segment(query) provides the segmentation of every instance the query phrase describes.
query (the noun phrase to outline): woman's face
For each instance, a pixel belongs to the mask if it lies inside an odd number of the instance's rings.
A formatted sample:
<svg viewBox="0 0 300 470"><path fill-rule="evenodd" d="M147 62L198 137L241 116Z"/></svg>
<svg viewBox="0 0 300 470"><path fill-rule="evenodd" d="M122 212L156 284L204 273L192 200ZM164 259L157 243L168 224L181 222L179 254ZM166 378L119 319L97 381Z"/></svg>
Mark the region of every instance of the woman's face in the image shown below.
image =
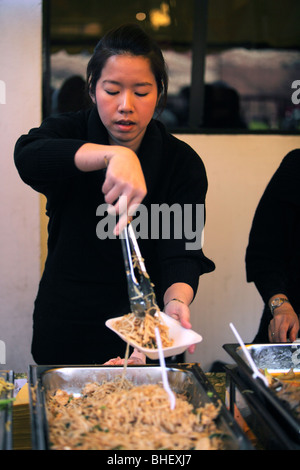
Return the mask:
<svg viewBox="0 0 300 470"><path fill-rule="evenodd" d="M148 124L153 116L158 100L158 93L156 81L147 58L140 56L133 56L128 54L111 56L103 67L101 75L96 85L95 92L93 99L97 107L99 115L109 134L110 143L114 145L121 145L137 151L144 135Z"/></svg>

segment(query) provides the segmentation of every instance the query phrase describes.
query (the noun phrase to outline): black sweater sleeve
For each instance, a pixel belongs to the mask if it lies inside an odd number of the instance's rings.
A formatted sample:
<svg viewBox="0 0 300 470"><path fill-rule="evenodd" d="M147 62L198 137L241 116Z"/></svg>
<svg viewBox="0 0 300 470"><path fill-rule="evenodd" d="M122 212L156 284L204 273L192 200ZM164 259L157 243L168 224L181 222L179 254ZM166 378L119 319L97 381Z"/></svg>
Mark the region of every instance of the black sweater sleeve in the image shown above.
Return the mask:
<svg viewBox="0 0 300 470"><path fill-rule="evenodd" d="M14 158L15 164L22 180L37 190L41 190L44 184L52 182L58 182L75 175L79 172L74 162L74 157L77 150L86 142L85 135L85 121L81 112L77 113L67 113L54 118L50 117L43 122L39 128L35 128L29 131L28 135L22 135L18 140L15 146Z"/></svg>
<svg viewBox="0 0 300 470"><path fill-rule="evenodd" d="M167 170L163 171L165 184L169 189L166 199L169 208L179 203L182 213L182 225L181 229L182 238L173 238L171 243L162 237L159 244L160 254L162 262L162 281L164 290L174 283L183 282L190 285L196 295L199 279L202 274L214 271L215 267L214 263L204 255L202 243L204 238L203 233L205 222L205 203L208 185L206 170L202 160L192 148L184 142L170 136L168 143L168 152L170 156ZM174 229L178 228L179 223L174 222Z"/></svg>

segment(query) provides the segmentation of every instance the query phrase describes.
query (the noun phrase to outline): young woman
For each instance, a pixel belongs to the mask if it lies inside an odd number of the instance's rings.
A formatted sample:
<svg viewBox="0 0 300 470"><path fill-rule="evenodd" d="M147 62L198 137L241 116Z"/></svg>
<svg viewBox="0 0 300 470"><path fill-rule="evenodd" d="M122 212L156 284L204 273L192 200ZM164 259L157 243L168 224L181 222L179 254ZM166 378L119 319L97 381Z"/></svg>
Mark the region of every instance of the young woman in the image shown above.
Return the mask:
<svg viewBox="0 0 300 470"><path fill-rule="evenodd" d="M40 127L19 138L15 150L15 163L23 181L47 197L48 232L48 255L35 304L33 328L32 354L37 363L68 364L83 364L102 363L117 355L124 356L125 343L104 326L106 319L129 313L129 301L119 234L131 213L142 204L146 209L151 227L151 207L163 204L193 207L204 205L207 189L206 171L200 157L186 144L168 134L163 125L153 118L154 113L166 99L168 80L163 56L157 45L138 26L126 25L107 33L98 43L87 69L87 85L94 105L90 110L47 118ZM145 237L138 240L147 270L154 285L159 306L168 314L179 319L184 327L191 328L189 305L197 291L199 276L214 269L214 263L204 256L201 247L187 248L187 239L183 232L182 238ZM119 218L114 230L115 236L103 237L97 234L96 226L108 216L97 209L107 204ZM124 208L120 202L126 200Z"/></svg>

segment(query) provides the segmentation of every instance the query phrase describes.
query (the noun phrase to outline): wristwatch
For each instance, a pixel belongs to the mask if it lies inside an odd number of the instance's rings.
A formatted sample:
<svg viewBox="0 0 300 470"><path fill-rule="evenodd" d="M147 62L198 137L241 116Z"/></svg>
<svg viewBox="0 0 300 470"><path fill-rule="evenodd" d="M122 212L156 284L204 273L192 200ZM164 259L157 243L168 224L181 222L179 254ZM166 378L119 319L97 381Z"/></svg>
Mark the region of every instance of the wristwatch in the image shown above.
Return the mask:
<svg viewBox="0 0 300 470"><path fill-rule="evenodd" d="M278 297L274 299L273 299L270 304L270 308L272 315L274 314L274 310L280 306L285 302L290 303L288 299L286 298Z"/></svg>

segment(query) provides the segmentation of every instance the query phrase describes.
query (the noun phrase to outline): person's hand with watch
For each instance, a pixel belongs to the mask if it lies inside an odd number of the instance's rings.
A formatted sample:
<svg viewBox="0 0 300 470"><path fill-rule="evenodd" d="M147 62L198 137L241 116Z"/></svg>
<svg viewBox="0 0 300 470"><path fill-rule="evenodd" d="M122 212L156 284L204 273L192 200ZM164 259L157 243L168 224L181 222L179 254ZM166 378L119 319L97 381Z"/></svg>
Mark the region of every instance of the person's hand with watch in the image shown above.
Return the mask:
<svg viewBox="0 0 300 470"><path fill-rule="evenodd" d="M268 331L269 339L271 343L278 342L292 342L296 340L299 329L300 328L298 315L297 315L289 301L286 295L278 293L280 294L275 295L270 298L268 303L273 317L269 324Z"/></svg>

